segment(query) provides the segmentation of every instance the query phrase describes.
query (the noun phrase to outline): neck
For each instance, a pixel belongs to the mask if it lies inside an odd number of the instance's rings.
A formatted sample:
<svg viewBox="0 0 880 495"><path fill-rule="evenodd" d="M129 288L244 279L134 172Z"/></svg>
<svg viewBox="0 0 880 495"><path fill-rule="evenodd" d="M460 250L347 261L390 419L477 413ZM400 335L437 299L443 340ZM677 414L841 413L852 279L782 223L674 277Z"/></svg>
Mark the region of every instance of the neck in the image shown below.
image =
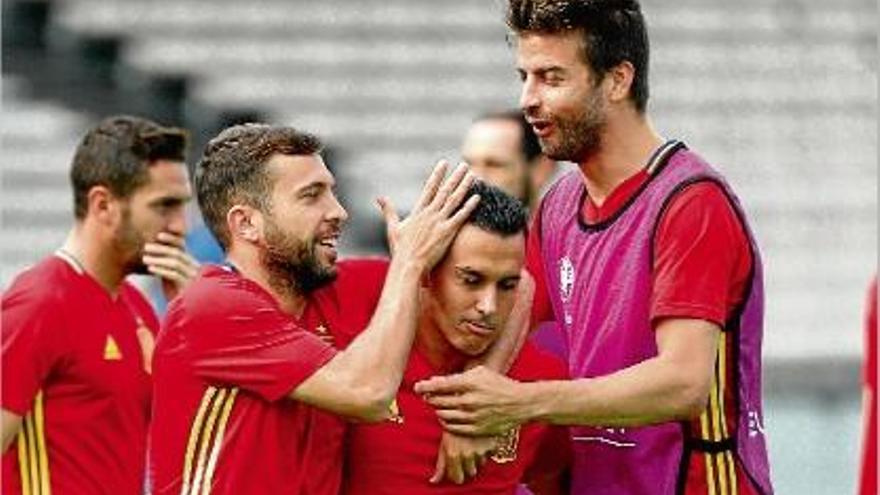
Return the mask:
<svg viewBox="0 0 880 495"><path fill-rule="evenodd" d="M284 312L298 318L302 316L307 303L306 296L296 291L283 290L271 283L270 273L263 267L259 260L259 255L255 252L244 253L240 250L230 250L227 256L228 260L242 276L252 281L271 294Z"/></svg>
<svg viewBox="0 0 880 495"><path fill-rule="evenodd" d="M70 232L61 249L74 258L81 268L111 295L115 297L124 279L128 274L113 248L112 241L94 233L85 222L78 222Z"/></svg>
<svg viewBox="0 0 880 495"><path fill-rule="evenodd" d="M454 348L444 336L429 313L423 310L420 315L419 323L414 344L435 370L440 374L447 374L462 371L471 357L464 354Z"/></svg>
<svg viewBox="0 0 880 495"><path fill-rule="evenodd" d="M586 189L594 203L600 206L615 188L643 168L655 150L663 143L663 139L655 130L646 116L635 114L627 114L609 120L601 138L600 148L593 154L578 164L583 176Z"/></svg>

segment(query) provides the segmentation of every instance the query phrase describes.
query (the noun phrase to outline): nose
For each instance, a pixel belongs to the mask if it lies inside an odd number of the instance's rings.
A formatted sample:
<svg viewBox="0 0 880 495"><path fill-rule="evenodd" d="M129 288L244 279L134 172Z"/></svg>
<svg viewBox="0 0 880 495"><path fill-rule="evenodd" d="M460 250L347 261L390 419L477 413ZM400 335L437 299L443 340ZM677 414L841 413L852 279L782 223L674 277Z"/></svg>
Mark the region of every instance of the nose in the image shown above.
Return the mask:
<svg viewBox="0 0 880 495"><path fill-rule="evenodd" d="M169 232L180 235L184 235L187 230L187 224L185 208L182 206L175 209L169 216L166 228Z"/></svg>
<svg viewBox="0 0 880 495"><path fill-rule="evenodd" d="M520 107L526 115L529 115L530 111L537 108L540 103L533 79L529 76L523 81L519 102Z"/></svg>
<svg viewBox="0 0 880 495"><path fill-rule="evenodd" d="M479 293L476 305L476 310L483 316L489 316L494 314L497 310L497 289L493 286L487 287Z"/></svg>
<svg viewBox="0 0 880 495"><path fill-rule="evenodd" d="M328 219L340 223L344 223L348 220L349 216L347 212L340 202L335 194L331 194L331 203L332 201L331 209L328 215Z"/></svg>

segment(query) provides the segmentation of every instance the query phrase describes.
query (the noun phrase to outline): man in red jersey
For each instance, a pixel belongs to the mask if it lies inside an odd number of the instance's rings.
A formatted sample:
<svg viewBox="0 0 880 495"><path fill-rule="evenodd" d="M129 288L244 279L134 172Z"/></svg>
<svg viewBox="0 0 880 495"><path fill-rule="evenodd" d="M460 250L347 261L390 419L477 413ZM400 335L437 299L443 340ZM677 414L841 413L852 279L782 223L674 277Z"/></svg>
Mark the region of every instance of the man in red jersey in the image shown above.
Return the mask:
<svg viewBox="0 0 880 495"><path fill-rule="evenodd" d="M648 35L638 0L509 0L508 14L522 85L520 105L539 138L544 153L554 159L575 161L580 169L561 178L543 198L530 237L527 264L536 281L535 321L554 319L564 336L573 380L519 383L480 367L455 377L439 377L416 388L427 394L450 431L480 435L537 419L572 426L573 449L572 494L772 493L763 426L761 387L761 344L763 332L763 292L761 259L741 206L724 178L680 142L662 139L648 117Z"/></svg>
<svg viewBox="0 0 880 495"><path fill-rule="evenodd" d="M147 300L123 278L132 273L159 274L170 297L196 273L196 265L183 249L185 227L184 206L191 196L184 159L187 137L182 130L164 127L137 117L110 117L88 132L77 148L71 170L76 222L62 248L16 278L2 300L2 338L3 494L139 494L143 491L147 428L151 400L150 358L158 322Z"/></svg>
<svg viewBox="0 0 880 495"><path fill-rule="evenodd" d="M338 239L347 214L334 195L335 180L321 160L319 139L291 128L253 124L229 127L209 143L195 173L196 193L207 224L226 251L227 265L207 267L171 306L156 346L154 416L150 431L150 483L155 494L264 494L268 493L337 494L340 484L344 425L339 416L375 422L389 417L413 339L419 304L419 282L439 259L480 198L471 197L458 209L473 178L462 165L444 181L445 163L436 167L410 217L399 223L388 202L382 203L396 245L381 291L369 289L379 285L362 272L372 270L370 263L336 265ZM342 351L335 350L329 335L338 325L367 328ZM357 321L362 314L373 314L369 322ZM338 277L350 290L331 283ZM376 311L363 313L363 306L374 306ZM359 279L366 283L363 290L355 284Z"/></svg>
<svg viewBox="0 0 880 495"><path fill-rule="evenodd" d="M351 424L346 440L346 467L342 493L346 495L449 494L512 494L523 479L537 494L562 493L562 474L565 470L569 444L567 429L535 423L511 430L498 438L496 448L485 460L475 457L467 458L464 469L478 474L465 485L428 482L435 470L436 448L444 431L432 407L412 391L415 382L436 375L462 371L470 360L481 358L503 331L513 307L525 255L526 211L522 203L498 188L476 181L468 195L479 195L481 201L458 234L442 261L432 270L422 291L419 321L414 344L395 403L394 415L379 424ZM518 380L563 379L567 374L561 361L526 343L508 374ZM338 328L337 343L344 345L358 334L344 334L349 328Z"/></svg>

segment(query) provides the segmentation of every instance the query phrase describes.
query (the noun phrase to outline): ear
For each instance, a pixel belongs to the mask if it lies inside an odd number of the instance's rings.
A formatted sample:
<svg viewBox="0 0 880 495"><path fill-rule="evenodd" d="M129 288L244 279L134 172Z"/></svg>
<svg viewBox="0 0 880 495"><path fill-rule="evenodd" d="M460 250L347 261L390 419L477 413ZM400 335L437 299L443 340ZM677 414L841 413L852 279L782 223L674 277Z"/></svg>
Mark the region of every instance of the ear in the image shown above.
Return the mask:
<svg viewBox="0 0 880 495"><path fill-rule="evenodd" d="M87 197L87 211L86 216L90 216L96 219L100 223L110 225L117 222L121 209L119 201L106 186L101 185L97 185L88 190Z"/></svg>
<svg viewBox="0 0 880 495"><path fill-rule="evenodd" d="M606 89L606 93L609 101L613 103L619 103L629 99L631 87L634 79L635 69L629 61L624 61L609 70L605 77Z"/></svg>
<svg viewBox="0 0 880 495"><path fill-rule="evenodd" d="M234 205L228 210L226 218L227 223L227 227L230 233L230 242L234 239L240 239L250 243L258 243L263 239L264 229L264 217L260 211L252 207L244 205Z"/></svg>

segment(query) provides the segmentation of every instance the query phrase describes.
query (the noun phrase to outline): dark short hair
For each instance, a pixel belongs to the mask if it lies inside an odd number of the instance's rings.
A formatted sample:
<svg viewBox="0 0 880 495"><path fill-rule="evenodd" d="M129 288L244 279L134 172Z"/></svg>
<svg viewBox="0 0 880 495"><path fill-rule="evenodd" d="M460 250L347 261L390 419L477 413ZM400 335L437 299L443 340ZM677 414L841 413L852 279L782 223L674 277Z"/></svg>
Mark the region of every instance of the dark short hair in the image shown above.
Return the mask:
<svg viewBox="0 0 880 495"><path fill-rule="evenodd" d="M516 123L521 128L520 149L522 154L530 165L542 152L539 141L532 127L525 118L522 111L510 109L510 110L495 111L482 114L473 121L478 122L489 120L508 120Z"/></svg>
<svg viewBox="0 0 880 495"><path fill-rule="evenodd" d="M473 195L480 195L480 200L477 206L468 218L466 223L474 225L485 231L503 236L511 236L525 231L528 219L526 208L520 200L510 195L501 189L482 180L477 180L470 186L462 205Z"/></svg>
<svg viewBox="0 0 880 495"><path fill-rule="evenodd" d="M198 203L207 226L225 249L229 247L230 235L226 223L226 215L230 207L238 202L267 211L271 209L270 197L272 180L267 171L267 162L274 155L312 155L321 152L322 144L316 136L288 127L250 123L232 126L226 129L208 143L194 173L194 182Z"/></svg>
<svg viewBox="0 0 880 495"><path fill-rule="evenodd" d="M88 209L88 193L95 186L106 186L114 196L125 198L149 181L149 167L160 159L182 163L185 159L189 135L182 129L162 126L155 122L139 117L121 115L106 118L87 132L76 149L70 171L70 179L73 190L75 219L84 219Z"/></svg>
<svg viewBox="0 0 880 495"><path fill-rule="evenodd" d="M507 24L517 34L532 32L539 33L557 33L577 29L583 32L585 62L597 76L603 76L611 69L624 61L629 61L635 70L630 97L639 113L645 112L649 95L648 77L649 61L649 42L644 18L638 0L509 0L507 15Z"/></svg>

